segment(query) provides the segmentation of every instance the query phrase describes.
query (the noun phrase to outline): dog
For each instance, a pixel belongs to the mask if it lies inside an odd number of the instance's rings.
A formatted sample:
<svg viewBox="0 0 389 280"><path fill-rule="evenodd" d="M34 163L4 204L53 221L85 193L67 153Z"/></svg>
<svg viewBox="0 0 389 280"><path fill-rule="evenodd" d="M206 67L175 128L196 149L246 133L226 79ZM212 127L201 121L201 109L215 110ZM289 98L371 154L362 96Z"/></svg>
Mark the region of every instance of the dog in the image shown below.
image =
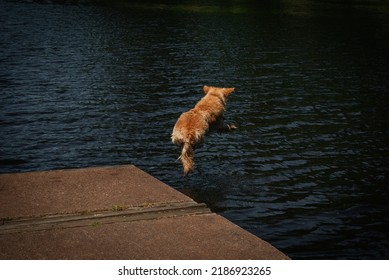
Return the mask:
<svg viewBox="0 0 389 280"><path fill-rule="evenodd" d="M224 123L223 115L225 111L227 97L236 89L234 88L222 88L209 86L205 85L203 88L205 95L194 107L188 111L181 114L174 126L171 138L173 143L180 146L181 152L180 159L183 165L184 173L184 178L190 172L194 170L194 152L195 148L202 144L205 136L207 132L215 131L220 132L225 132L237 129L236 125Z"/></svg>

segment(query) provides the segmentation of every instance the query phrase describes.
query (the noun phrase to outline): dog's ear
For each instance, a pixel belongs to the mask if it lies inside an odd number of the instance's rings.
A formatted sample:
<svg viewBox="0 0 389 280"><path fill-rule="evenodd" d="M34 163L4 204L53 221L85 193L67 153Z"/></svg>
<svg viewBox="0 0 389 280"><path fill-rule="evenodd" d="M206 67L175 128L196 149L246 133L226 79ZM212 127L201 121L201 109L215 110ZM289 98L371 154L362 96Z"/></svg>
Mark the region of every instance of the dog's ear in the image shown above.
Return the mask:
<svg viewBox="0 0 389 280"><path fill-rule="evenodd" d="M234 88L224 88L223 92L226 97L230 94L236 89Z"/></svg>
<svg viewBox="0 0 389 280"><path fill-rule="evenodd" d="M206 95L210 89L210 87L206 85L204 85L203 90Z"/></svg>

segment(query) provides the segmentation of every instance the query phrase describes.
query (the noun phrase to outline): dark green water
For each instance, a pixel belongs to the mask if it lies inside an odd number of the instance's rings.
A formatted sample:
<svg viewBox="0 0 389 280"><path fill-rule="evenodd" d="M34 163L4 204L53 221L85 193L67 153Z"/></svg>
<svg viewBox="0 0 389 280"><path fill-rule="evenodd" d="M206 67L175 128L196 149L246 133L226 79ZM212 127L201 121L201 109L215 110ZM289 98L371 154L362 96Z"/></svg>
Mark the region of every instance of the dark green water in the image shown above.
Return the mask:
<svg viewBox="0 0 389 280"><path fill-rule="evenodd" d="M339 4L332 1L186 1L145 2L116 1L112 3L87 1L0 1L0 173L132 163L199 202L205 202L213 210L274 245L294 259L389 259L388 227L389 125L388 103L389 85L389 10L387 4L352 4L349 0ZM184 180L180 163L176 161L180 151L170 141L171 130L180 113L192 107L202 95L201 89L204 84L237 87L229 100L226 119L237 124L239 130L230 134L212 135L207 138L204 147L196 151L196 172Z"/></svg>

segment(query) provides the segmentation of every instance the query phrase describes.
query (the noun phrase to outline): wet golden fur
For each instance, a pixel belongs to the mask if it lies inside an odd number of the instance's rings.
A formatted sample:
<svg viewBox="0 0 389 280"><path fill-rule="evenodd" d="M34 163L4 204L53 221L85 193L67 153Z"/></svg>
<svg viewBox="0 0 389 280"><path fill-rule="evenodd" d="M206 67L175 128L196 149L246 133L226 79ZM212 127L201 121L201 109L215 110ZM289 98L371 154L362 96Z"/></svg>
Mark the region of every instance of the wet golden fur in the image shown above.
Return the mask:
<svg viewBox="0 0 389 280"><path fill-rule="evenodd" d="M237 127L233 125L224 124L223 118L223 114L225 110L227 96L234 91L234 88L223 88L204 86L203 89L205 96L198 102L194 108L181 114L174 127L171 138L173 143L179 145L181 149L181 154L179 158L183 164L184 172L184 176L194 169L194 163L193 159L195 146L203 142L205 134L209 131L214 129L220 132L229 131Z"/></svg>

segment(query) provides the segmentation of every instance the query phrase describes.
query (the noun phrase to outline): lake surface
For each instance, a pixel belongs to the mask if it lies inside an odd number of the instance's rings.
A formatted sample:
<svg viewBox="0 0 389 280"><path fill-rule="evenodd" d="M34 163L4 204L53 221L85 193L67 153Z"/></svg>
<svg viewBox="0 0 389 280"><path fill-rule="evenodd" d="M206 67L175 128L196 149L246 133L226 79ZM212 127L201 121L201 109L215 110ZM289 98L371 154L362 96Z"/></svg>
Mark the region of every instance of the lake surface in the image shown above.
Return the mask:
<svg viewBox="0 0 389 280"><path fill-rule="evenodd" d="M336 4L330 1L220 1L210 5L208 1L157 2L105 1L0 1L0 173L125 164L134 164L199 202L205 202L211 209L272 244L294 259L389 259L389 113L389 8L381 5ZM195 152L196 171L186 178L182 178L182 167L178 161L179 149L170 142L171 130L180 113L189 109L201 98L203 84L237 88L228 101L226 119L240 128L230 134L213 134L206 138L205 145Z"/></svg>

